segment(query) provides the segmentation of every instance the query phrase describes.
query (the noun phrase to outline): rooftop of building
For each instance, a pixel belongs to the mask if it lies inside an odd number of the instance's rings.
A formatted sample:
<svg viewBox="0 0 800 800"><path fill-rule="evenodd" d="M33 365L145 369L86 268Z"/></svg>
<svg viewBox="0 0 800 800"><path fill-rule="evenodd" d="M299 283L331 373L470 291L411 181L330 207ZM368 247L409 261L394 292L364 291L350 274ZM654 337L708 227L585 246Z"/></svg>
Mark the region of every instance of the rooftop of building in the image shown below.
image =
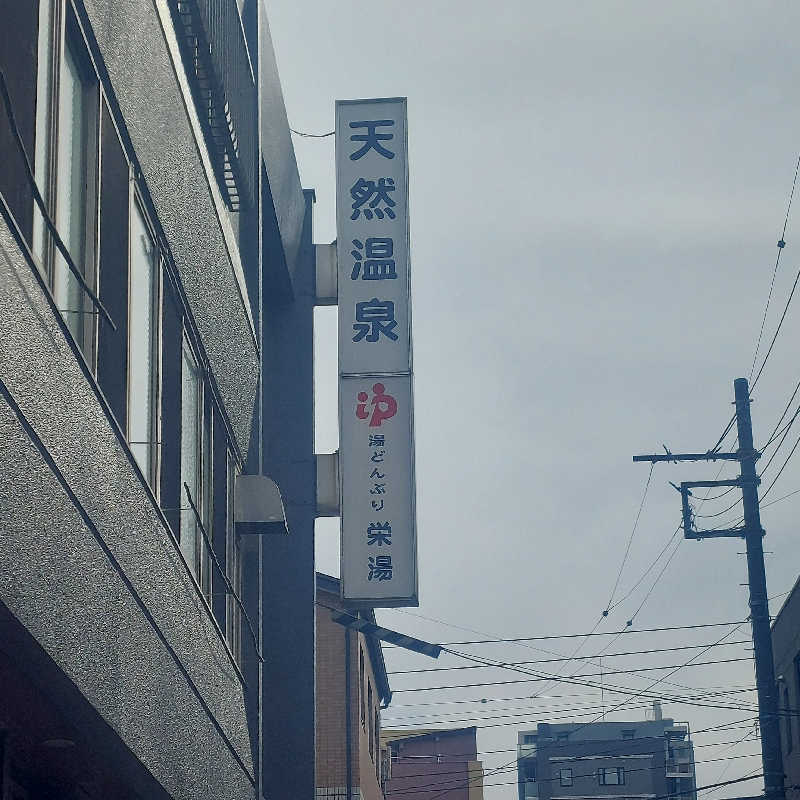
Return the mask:
<svg viewBox="0 0 800 800"><path fill-rule="evenodd" d="M399 730L383 729L380 733L381 744L386 745L394 741L420 740L426 738L438 738L469 735L475 735L477 730L476 726L451 729L433 728L424 728Z"/></svg>
<svg viewBox="0 0 800 800"><path fill-rule="evenodd" d="M534 741L556 739L566 734L570 741L592 741L618 739L662 738L668 731L676 729L687 736L689 732L688 723L678 722L671 718L647 719L616 721L600 721L589 724L571 723L540 723L534 728L518 732L518 743L528 744Z"/></svg>
<svg viewBox="0 0 800 800"><path fill-rule="evenodd" d="M774 628L788 612L789 607L794 603L797 597L800 597L800 576L798 576L792 588L788 593L778 611L774 616L772 620L772 628Z"/></svg>

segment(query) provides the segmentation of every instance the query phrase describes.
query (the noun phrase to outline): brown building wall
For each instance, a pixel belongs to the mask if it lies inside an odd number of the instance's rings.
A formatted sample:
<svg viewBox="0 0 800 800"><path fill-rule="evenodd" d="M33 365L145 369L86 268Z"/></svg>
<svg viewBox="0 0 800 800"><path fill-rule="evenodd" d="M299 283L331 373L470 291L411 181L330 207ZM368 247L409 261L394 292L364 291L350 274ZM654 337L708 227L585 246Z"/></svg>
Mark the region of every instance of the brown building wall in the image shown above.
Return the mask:
<svg viewBox="0 0 800 800"><path fill-rule="evenodd" d="M316 678L317 682L316 703L317 724L316 739L316 774L317 800L344 800L347 796L347 717L345 704L346 694L346 628L332 620L339 611L332 611L329 607L338 608L339 596L318 588ZM355 631L350 631L350 713L352 744L351 761L353 800L385 800L379 779L380 769L380 749L377 743L380 732L375 730L375 715L380 720L380 698L374 668L365 637ZM370 688L372 699L372 754L370 750L370 721L369 702ZM362 652L364 660L363 691L360 685L360 660ZM362 695L365 710L363 724L361 720Z"/></svg>
<svg viewBox="0 0 800 800"><path fill-rule="evenodd" d="M384 744L392 749L392 765L391 778L386 784L387 796L404 794L417 800L483 800L483 779L482 764L477 757L476 728L469 728L445 730L385 732Z"/></svg>

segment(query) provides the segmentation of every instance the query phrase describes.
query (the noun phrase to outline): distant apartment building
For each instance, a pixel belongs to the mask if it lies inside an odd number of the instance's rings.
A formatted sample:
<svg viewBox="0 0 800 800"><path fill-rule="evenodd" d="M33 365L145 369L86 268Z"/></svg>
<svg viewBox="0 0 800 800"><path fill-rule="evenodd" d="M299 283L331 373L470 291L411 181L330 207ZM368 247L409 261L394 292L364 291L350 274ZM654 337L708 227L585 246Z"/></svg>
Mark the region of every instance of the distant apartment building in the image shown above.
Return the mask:
<svg viewBox="0 0 800 800"><path fill-rule="evenodd" d="M477 752L476 727L453 729L432 729L393 731L383 731L382 741L389 772L385 787L386 800L409 798L418 800L483 800L483 768Z"/></svg>
<svg viewBox="0 0 800 800"><path fill-rule="evenodd" d="M656 719L619 722L599 722L588 724L539 724L535 731L523 731L518 734L518 774L519 800L569 800L574 797L583 800L651 800L665 798L677 800L696 800L693 748L688 723L676 723L671 719Z"/></svg>
<svg viewBox="0 0 800 800"><path fill-rule="evenodd" d="M339 579L317 573L316 660L316 800L384 800L383 785L387 766L381 761L381 739L380 710L389 704L391 695L380 641L334 621L341 615L358 615L375 623L374 611L366 610L356 611L342 606Z"/></svg>
<svg viewBox="0 0 800 800"><path fill-rule="evenodd" d="M772 624L772 641L779 707L781 713L780 724L785 784L790 786L800 784L800 723L797 717L797 709L800 705L800 597L800 578L780 609Z"/></svg>

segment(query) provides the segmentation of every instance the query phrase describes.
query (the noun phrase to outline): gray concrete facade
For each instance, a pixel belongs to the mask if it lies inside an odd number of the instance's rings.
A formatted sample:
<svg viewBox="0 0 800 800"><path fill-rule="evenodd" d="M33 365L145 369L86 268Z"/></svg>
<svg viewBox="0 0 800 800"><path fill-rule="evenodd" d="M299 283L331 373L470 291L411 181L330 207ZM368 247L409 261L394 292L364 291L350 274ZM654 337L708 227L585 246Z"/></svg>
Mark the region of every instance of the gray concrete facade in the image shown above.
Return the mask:
<svg viewBox="0 0 800 800"><path fill-rule="evenodd" d="M798 581L784 602L772 625L772 643L780 714L781 742L786 785L797 785L800 781L800 723L797 712L800 707L800 581Z"/></svg>
<svg viewBox="0 0 800 800"><path fill-rule="evenodd" d="M142 173L172 253L241 451L247 453L259 371L257 337L250 313L241 257L209 169L205 144L191 121L197 115L182 85L185 79L166 0L125 0L123 14L115 0L84 0L86 15L97 43Z"/></svg>
<svg viewBox="0 0 800 800"><path fill-rule="evenodd" d="M165 507L158 485L144 476L99 381L97 367L77 347L31 245L31 208L20 215L24 200L12 208L0 201L0 625L0 662L29 677L45 703L61 710L75 750L93 752L119 780L120 797L247 800L259 797L263 696L283 691L281 673L264 686L259 661L263 563L272 564L269 541L250 538L245 545L242 597L256 628L257 643L249 640L249 627L241 624L244 656L238 661L214 598L228 591L220 584L212 592L199 585L182 551L170 515L186 509ZM239 218L226 208L210 164L213 157L198 120L168 0L54 0L77 20L99 80L100 117L106 102L130 166L130 183L141 197L181 305L180 318L196 340L203 373L226 444L240 468L260 471L261 413L276 415L269 427L297 437L307 463L298 469L272 449L267 463L288 487L290 530L297 533L309 577L288 600L287 611L302 600L308 624L306 653L311 659L310 731L303 725L300 735L308 737L313 782L313 508L309 521L306 504L314 492L313 399L300 405L261 403L262 365L274 381L299 354L312 369L311 327L303 341L288 343L284 360L262 362L262 310L270 305L261 292L261 228L280 232L269 239L270 269L285 275L300 262L313 269L309 205L301 190L266 19L253 39L260 42L256 85L268 87L254 185L264 172L275 185L267 208L258 196ZM304 322L313 302L313 287L296 282ZM4 771L2 717L9 709L0 707L0 782ZM14 96L15 102L34 103L37 85L33 74L30 97ZM10 71L12 61L1 45L0 66ZM18 0L0 0L0 13L10 9ZM274 580L265 597L276 602ZM286 454L294 448L288 437L281 446ZM22 132L31 155L34 143Z"/></svg>
<svg viewBox="0 0 800 800"><path fill-rule="evenodd" d="M688 725L667 719L611 722L599 721L587 724L539 724L536 729L518 733L518 780L520 800L567 800L571 798L646 800L668 797L678 800L695 800L693 767L694 759Z"/></svg>
<svg viewBox="0 0 800 800"><path fill-rule="evenodd" d="M36 266L25 258L5 219L0 225L0 525L0 600L172 797L206 798L212 786L215 794L245 799L253 797L253 771L241 680L168 528L99 394L66 337L62 320L35 275Z"/></svg>

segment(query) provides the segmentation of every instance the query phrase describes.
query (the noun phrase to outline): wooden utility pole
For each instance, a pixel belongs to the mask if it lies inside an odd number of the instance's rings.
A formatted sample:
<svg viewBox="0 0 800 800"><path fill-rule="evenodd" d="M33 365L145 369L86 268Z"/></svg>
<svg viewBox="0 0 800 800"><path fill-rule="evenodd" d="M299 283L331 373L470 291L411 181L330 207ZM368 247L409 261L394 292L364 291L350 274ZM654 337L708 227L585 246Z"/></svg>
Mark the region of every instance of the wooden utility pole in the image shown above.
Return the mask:
<svg viewBox="0 0 800 800"><path fill-rule="evenodd" d="M735 401L739 448L736 453L722 453L711 451L701 454L673 454L668 451L664 454L634 456L634 462L725 460L738 460L740 464L740 476L734 480L681 482L679 491L682 497L684 538L698 540L706 538L744 538L746 545L750 614L754 652L766 800L785 800L784 778L779 723L778 697L774 666L762 539L765 533L761 525L758 492L759 480L755 465L760 453L754 449L753 441L748 380L740 377L734 381ZM744 523L742 527L702 531L695 530L689 498L693 487L709 487L732 486L740 488L742 493Z"/></svg>

